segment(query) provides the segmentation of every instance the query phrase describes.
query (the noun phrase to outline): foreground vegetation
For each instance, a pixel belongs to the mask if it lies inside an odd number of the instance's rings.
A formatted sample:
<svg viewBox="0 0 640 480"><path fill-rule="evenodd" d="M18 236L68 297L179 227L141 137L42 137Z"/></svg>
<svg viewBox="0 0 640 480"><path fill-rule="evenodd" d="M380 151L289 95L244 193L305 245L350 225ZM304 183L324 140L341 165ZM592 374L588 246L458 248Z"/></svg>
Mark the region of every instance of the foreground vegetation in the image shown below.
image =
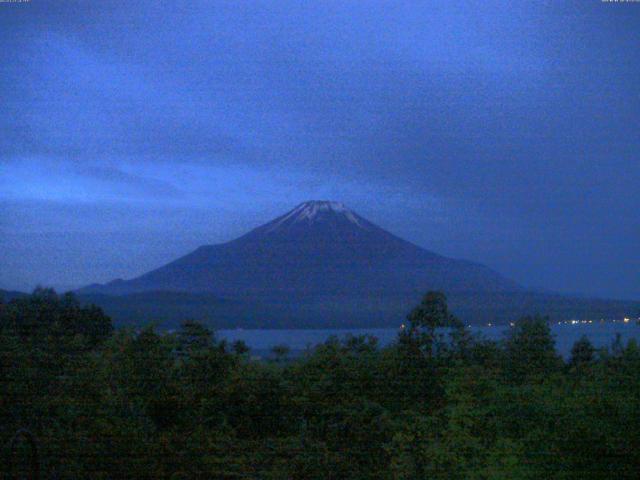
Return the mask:
<svg viewBox="0 0 640 480"><path fill-rule="evenodd" d="M108 318L99 309L82 307L72 295L59 296L49 290L37 290L33 295L0 305L0 440L4 446L21 427L36 435L42 478L366 479L533 479L636 478L640 469L640 349L634 341L596 352L586 338L575 344L568 362L558 357L546 320L536 317L522 318L501 343L472 338L447 309L444 295L430 292L411 314L395 345L382 349L371 336L329 340L301 358L286 361L284 347L276 361L253 362L244 343L226 344L201 325L186 321L177 333L163 336L152 329L114 331ZM26 447L14 451L14 465L29 464ZM0 465L5 465L10 449L4 448Z"/></svg>

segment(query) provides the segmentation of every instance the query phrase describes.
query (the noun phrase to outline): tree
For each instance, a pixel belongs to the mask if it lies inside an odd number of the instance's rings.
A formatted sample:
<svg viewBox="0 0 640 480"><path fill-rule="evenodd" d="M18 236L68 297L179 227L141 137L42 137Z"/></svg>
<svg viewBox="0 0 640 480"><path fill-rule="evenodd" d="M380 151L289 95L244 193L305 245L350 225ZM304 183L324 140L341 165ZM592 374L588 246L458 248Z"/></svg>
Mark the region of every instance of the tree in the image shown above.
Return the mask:
<svg viewBox="0 0 640 480"><path fill-rule="evenodd" d="M282 345L277 345L272 347L271 351L275 356L277 361L282 361L288 355L290 351L290 347L284 344L280 344Z"/></svg>
<svg viewBox="0 0 640 480"><path fill-rule="evenodd" d="M618 332L616 332L614 341L612 342L611 349L611 354L615 357L620 357L623 355L624 351L624 347L621 334Z"/></svg>
<svg viewBox="0 0 640 480"><path fill-rule="evenodd" d="M554 371L560 365L560 359L555 350L555 342L548 324L548 319L537 315L524 317L517 321L506 341L506 361L505 370L514 380L519 381L531 375L543 375Z"/></svg>
<svg viewBox="0 0 640 480"><path fill-rule="evenodd" d="M0 328L10 331L25 341L40 344L48 342L60 347L73 341L77 348L76 336L81 336L80 343L89 348L95 347L106 340L113 333L113 326L110 318L104 314L100 308L93 305L82 306L78 300L71 292L60 296L52 289L47 289L38 287L31 295L11 300L0 312Z"/></svg>
<svg viewBox="0 0 640 480"><path fill-rule="evenodd" d="M232 344L232 350L238 355L243 355L249 352L250 351L250 347L248 346L244 340L239 339L239 340L234 341Z"/></svg>
<svg viewBox="0 0 640 480"><path fill-rule="evenodd" d="M420 304L411 311L407 317L409 324L409 328L403 330L400 334L400 342L406 344L412 344L418 348L425 356L430 357L444 346L443 335L437 333L437 329L447 327L456 330L463 328L462 323L453 315L449 312L446 297L444 293L436 291L429 291L424 296Z"/></svg>
<svg viewBox="0 0 640 480"><path fill-rule="evenodd" d="M374 336L366 334L364 335L356 335L348 334L342 343L345 350L349 352L358 353L374 352L378 345L378 338Z"/></svg>
<svg viewBox="0 0 640 480"><path fill-rule="evenodd" d="M214 337L213 333L205 326L195 321L187 320L182 323L177 335L179 347L179 350L184 354L190 355L200 350L207 349L213 345Z"/></svg>
<svg viewBox="0 0 640 480"><path fill-rule="evenodd" d="M583 367L593 363L595 350L592 344L587 337L583 335L579 340L575 342L571 350L571 356L569 362L570 366L577 368Z"/></svg>

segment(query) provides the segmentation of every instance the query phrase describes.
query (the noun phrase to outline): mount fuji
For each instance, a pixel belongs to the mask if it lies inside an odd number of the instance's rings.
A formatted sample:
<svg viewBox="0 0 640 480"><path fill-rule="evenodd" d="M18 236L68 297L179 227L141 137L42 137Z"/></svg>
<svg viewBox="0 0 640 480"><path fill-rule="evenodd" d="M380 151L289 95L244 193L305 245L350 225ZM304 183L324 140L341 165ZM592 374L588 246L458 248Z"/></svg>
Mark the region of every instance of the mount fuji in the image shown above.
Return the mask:
<svg viewBox="0 0 640 480"><path fill-rule="evenodd" d="M451 259L426 250L399 238L361 217L341 203L326 201L308 201L278 218L253 230L241 237L223 244L203 246L181 258L137 278L126 281L118 280L103 286L93 286L85 291L118 294L160 290L198 293L209 292L223 297L242 298L306 298L329 295L383 295L413 292L423 292L430 289L449 291L516 291L521 289L518 285L486 267L472 262Z"/></svg>
<svg viewBox="0 0 640 480"><path fill-rule="evenodd" d="M337 201L310 201L228 243L202 246L170 263L131 280L116 280L103 285L94 284L78 291L81 295L99 304L116 317L173 322L188 317L206 320L220 328L243 326L276 327L372 326L399 325L407 312L427 290L441 290L447 293L454 311L470 323L507 321L512 316L534 309L543 313L552 296L530 292L486 266L473 262L445 257L410 243L377 226ZM577 313L564 305L563 315Z"/></svg>

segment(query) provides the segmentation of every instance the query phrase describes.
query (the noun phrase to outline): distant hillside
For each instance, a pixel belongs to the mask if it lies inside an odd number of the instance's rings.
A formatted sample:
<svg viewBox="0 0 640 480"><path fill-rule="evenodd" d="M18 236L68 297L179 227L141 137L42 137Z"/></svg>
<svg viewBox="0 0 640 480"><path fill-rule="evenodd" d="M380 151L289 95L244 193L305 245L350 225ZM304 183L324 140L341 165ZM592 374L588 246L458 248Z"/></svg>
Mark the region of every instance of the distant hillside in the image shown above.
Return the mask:
<svg viewBox="0 0 640 480"><path fill-rule="evenodd" d="M27 295L27 293L17 291L13 291L0 289L0 300L5 301L3 302L8 302L14 299L14 298L18 298Z"/></svg>
<svg viewBox="0 0 640 480"><path fill-rule="evenodd" d="M130 326L139 327L152 323L165 328L173 328L179 325L182 320L191 319L202 321L216 328L226 328L237 323L247 323L247 319L240 316L247 309L245 305L231 301L223 300L209 294L194 294L183 292L161 292L144 292L124 295L80 294L79 299L86 304L94 304L100 306L113 320L116 326Z"/></svg>
<svg viewBox="0 0 640 480"><path fill-rule="evenodd" d="M416 303L403 298L379 300L371 298L355 299L351 298L329 297L288 302L257 303L225 300L206 294L199 294L167 292L147 292L119 296L103 295L81 295L83 302L98 304L113 318L116 326L130 325L139 327L153 322L164 329L176 328L183 319L199 320L216 329L249 328L338 328L397 327L403 323L407 314ZM449 295L449 302L453 312L468 324L506 324L524 315L537 313L548 316L553 320L578 319L609 319L637 315L640 310L640 302L591 299L525 292L496 294L458 293Z"/></svg>

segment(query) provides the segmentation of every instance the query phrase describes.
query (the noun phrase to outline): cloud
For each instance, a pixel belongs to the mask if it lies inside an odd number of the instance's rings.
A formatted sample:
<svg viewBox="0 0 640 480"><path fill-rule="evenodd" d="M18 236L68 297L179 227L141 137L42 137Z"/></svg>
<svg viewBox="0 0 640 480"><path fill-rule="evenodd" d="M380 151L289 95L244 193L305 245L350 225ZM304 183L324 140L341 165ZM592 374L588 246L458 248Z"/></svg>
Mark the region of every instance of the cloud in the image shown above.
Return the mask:
<svg viewBox="0 0 640 480"><path fill-rule="evenodd" d="M77 169L80 174L104 183L118 187L130 188L145 194L155 196L180 196L184 193L174 185L168 182L125 172L118 168L110 166L90 166Z"/></svg>
<svg viewBox="0 0 640 480"><path fill-rule="evenodd" d="M1 198L13 200L75 201L80 202L139 201L162 202L184 198L185 192L179 188L168 178L163 178L148 165L144 168L135 164L125 169L112 159L110 162L86 161L82 164L70 161L45 157L22 157L4 161L2 165L3 174L0 178ZM170 176L165 172L165 177Z"/></svg>

